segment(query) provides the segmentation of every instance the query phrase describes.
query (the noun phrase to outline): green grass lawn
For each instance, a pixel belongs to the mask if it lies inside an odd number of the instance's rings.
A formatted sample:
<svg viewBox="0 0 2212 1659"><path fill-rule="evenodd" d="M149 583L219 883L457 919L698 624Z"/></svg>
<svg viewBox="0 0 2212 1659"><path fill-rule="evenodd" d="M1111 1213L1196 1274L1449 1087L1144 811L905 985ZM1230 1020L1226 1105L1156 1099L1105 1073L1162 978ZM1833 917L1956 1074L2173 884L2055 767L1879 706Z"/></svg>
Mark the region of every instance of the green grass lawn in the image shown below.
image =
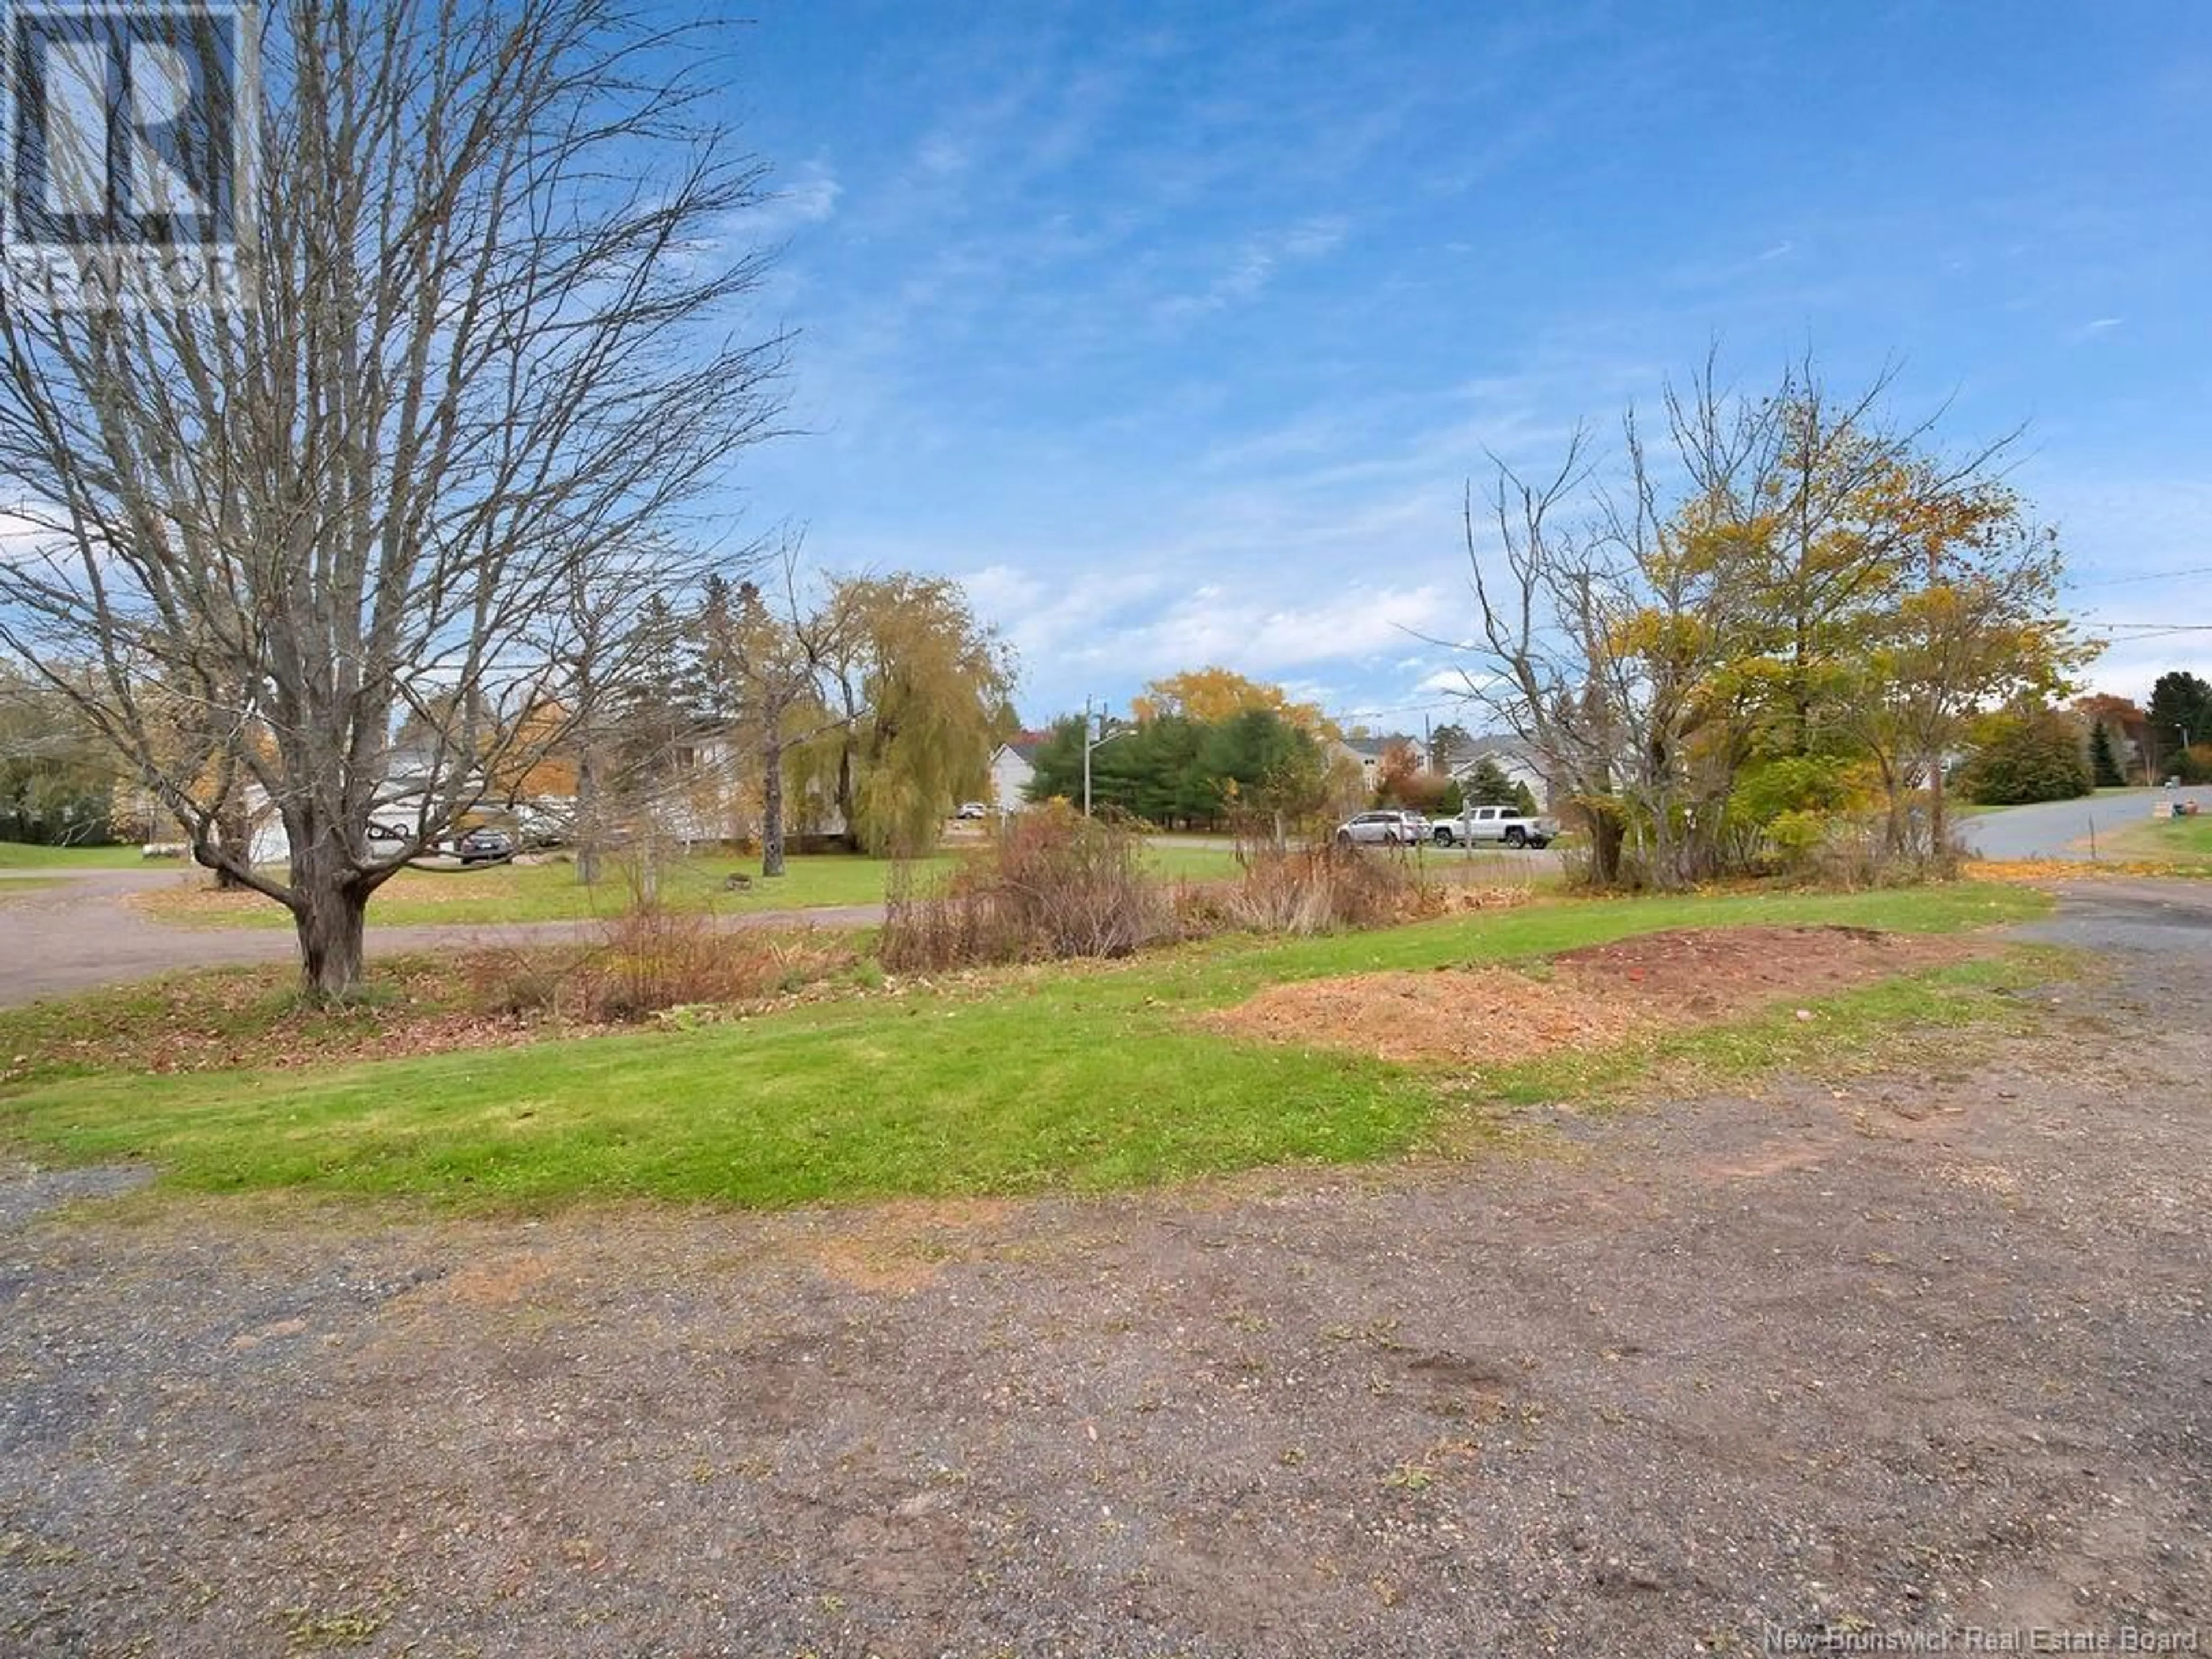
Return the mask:
<svg viewBox="0 0 2212 1659"><path fill-rule="evenodd" d="M0 902L38 890L51 889L62 884L62 878L56 877L25 877L10 875L0 881Z"/></svg>
<svg viewBox="0 0 2212 1659"><path fill-rule="evenodd" d="M2018 887L1965 884L1899 894L1753 896L1547 904L1295 943L1226 937L1119 963L1045 967L799 1006L728 1025L337 1066L166 1077L90 1075L0 1091L0 1135L45 1159L153 1159L170 1188L212 1192L278 1188L503 1207L631 1196L764 1206L890 1196L1104 1189L1279 1163L1369 1161L1414 1147L1454 1099L1452 1081L1434 1069L1224 1038L1189 1018L1279 981L1373 970L1506 963L1665 927L1760 922L1838 922L1908 931L1954 931L2036 914L2048 901ZM1752 1048L1778 1064L1805 1036L1781 1025ZM1933 988L1887 1011L1895 1018L1942 999Z"/></svg>
<svg viewBox="0 0 2212 1659"><path fill-rule="evenodd" d="M393 878L371 901L371 927L417 925L492 926L511 923L588 919L617 914L630 902L631 883L618 866L611 864L595 885L581 884L571 862L546 862L448 870L406 870ZM762 878L758 858L704 854L675 860L662 871L663 900L677 908L730 913L872 904L882 902L893 866L888 860L834 854L791 856L782 878ZM289 913L260 895L181 884L178 888L142 896L137 902L148 915L185 926L289 927ZM1190 847L1149 849L1146 860L1163 877L1197 881L1234 875L1234 856L1226 850ZM951 868L958 854L948 853L922 862L921 873L933 877ZM726 882L738 873L754 879L750 891L729 891Z"/></svg>
<svg viewBox="0 0 2212 1659"><path fill-rule="evenodd" d="M2201 812L2191 817L2150 820L2125 830L2116 842L2116 849L2124 856L2191 864L2212 863L2212 813Z"/></svg>
<svg viewBox="0 0 2212 1659"><path fill-rule="evenodd" d="M139 867L149 864L137 847L62 848L0 841L0 870L28 869L70 870Z"/></svg>

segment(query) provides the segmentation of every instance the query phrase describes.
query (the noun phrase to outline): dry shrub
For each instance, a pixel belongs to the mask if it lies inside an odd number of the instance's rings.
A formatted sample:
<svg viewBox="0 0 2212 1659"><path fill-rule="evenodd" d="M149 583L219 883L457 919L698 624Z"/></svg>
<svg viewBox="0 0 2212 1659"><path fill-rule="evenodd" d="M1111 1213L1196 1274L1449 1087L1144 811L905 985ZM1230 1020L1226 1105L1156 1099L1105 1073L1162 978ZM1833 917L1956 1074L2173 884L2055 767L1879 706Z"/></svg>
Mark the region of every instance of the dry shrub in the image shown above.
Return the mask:
<svg viewBox="0 0 2212 1659"><path fill-rule="evenodd" d="M1395 849L1344 847L1325 840L1309 845L1286 845L1260 836L1240 836L1237 850L1243 877L1235 885L1206 892L1200 896L1225 926L1262 932L1308 935L1332 931L1382 927L1437 913L1443 906L1440 893L1412 855Z"/></svg>
<svg viewBox="0 0 2212 1659"><path fill-rule="evenodd" d="M1539 896L1534 884L1526 878L1516 881L1496 882L1461 881L1439 888L1437 914L1459 915L1522 907L1535 902Z"/></svg>
<svg viewBox="0 0 2212 1659"><path fill-rule="evenodd" d="M1058 803L1010 817L992 842L931 888L915 890L911 867L902 861L893 872L878 951L884 968L904 972L1069 957L1117 957L1174 933L1174 918L1163 890L1144 872L1142 841L1128 829L1083 817Z"/></svg>
<svg viewBox="0 0 2212 1659"><path fill-rule="evenodd" d="M673 910L653 903L640 903L603 923L599 941L579 947L494 950L475 953L463 963L479 1006L489 1012L518 1016L548 1016L573 1023L595 1024L637 1021L673 1008L752 1003L793 993L853 966L858 959L849 943L802 929L720 928L711 914Z"/></svg>
<svg viewBox="0 0 2212 1659"><path fill-rule="evenodd" d="M496 946L469 950L456 957L456 970L467 988L469 1004L487 1015L521 1018L553 1014L558 1008L563 983L574 970L582 953L574 949Z"/></svg>
<svg viewBox="0 0 2212 1659"><path fill-rule="evenodd" d="M1932 853L1928 847L1924 823L1916 815L1901 834L1893 833L1887 815L1878 811L1853 811L1821 815L1815 819L1816 830L1796 848L1784 848L1779 873L1820 888L1847 890L1901 887L1956 877L1963 853L1954 838ZM1814 817L1810 814L1784 816Z"/></svg>

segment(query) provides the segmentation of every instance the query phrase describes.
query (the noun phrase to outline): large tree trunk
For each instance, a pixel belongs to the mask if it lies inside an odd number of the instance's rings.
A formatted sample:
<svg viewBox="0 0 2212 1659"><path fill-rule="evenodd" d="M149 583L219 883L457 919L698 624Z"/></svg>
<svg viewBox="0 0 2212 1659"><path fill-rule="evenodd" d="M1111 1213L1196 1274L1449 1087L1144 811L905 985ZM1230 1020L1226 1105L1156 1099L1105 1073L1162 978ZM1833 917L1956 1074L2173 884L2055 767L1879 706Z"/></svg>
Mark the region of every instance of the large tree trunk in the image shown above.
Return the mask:
<svg viewBox="0 0 2212 1659"><path fill-rule="evenodd" d="M597 767L592 744L587 738L579 758L576 790L575 823L577 844L576 872L579 883L587 885L596 885L600 875L601 851Z"/></svg>
<svg viewBox="0 0 2212 1659"><path fill-rule="evenodd" d="M1887 755L1877 752L1876 760L1886 799L1885 849L1891 857L1902 858L1911 854L1910 810L1902 763L1892 761Z"/></svg>
<svg viewBox="0 0 2212 1659"><path fill-rule="evenodd" d="M328 1001L346 999L358 986L363 975L366 895L351 884L327 892L306 894L294 916L301 962L302 993L317 1000Z"/></svg>
<svg viewBox="0 0 2212 1659"><path fill-rule="evenodd" d="M1592 879L1599 888L1617 887L1621 878L1625 833L1621 819L1612 811L1598 807L1588 811L1592 842Z"/></svg>
<svg viewBox="0 0 2212 1659"><path fill-rule="evenodd" d="M842 838L850 850L858 850L857 816L854 799L854 739L848 728L841 743L838 774L836 790L836 804L842 824Z"/></svg>
<svg viewBox="0 0 2212 1659"><path fill-rule="evenodd" d="M318 1000L343 1000L357 988L362 977L366 906L374 889L357 871L337 827L305 817L287 825L294 842L291 862L292 906L301 962L301 989L307 997Z"/></svg>
<svg viewBox="0 0 2212 1659"><path fill-rule="evenodd" d="M1948 843L1948 831L1946 810L1945 785L1942 770L1943 756L1940 745L1931 750L1928 761L1929 792L1929 854L1931 864L1939 870L1948 868L1950 861Z"/></svg>
<svg viewBox="0 0 2212 1659"><path fill-rule="evenodd" d="M762 753L763 778L762 813L762 866L763 878L785 875L785 817L782 769L784 744L773 739L763 744Z"/></svg>

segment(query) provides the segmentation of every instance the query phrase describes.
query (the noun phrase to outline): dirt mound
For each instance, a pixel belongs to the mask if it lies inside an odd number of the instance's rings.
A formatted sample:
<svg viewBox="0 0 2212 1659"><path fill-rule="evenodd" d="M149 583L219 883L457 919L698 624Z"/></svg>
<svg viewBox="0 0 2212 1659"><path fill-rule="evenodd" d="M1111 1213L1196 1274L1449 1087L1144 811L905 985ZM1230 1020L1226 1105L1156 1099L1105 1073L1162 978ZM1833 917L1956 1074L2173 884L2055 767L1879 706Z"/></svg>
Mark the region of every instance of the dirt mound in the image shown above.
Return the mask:
<svg viewBox="0 0 2212 1659"><path fill-rule="evenodd" d="M1476 1068L1508 1065L1560 1050L1613 1045L1644 1031L1694 1024L1786 999L1808 1000L1969 955L1975 947L1963 939L1898 936L1852 927L1754 927L1661 932L1565 952L1553 959L1547 978L1503 966L1354 975L1277 986L1214 1018L1216 1028L1237 1035L1357 1051L1394 1061L1442 1061Z"/></svg>
<svg viewBox="0 0 2212 1659"><path fill-rule="evenodd" d="M1680 1012L1703 1017L1758 1007L1786 998L1811 999L1974 954L1974 942L1955 937L1899 935L1854 927L1758 926L1717 929L1680 929L1644 934L1562 953L1553 959L1558 972L1612 1000L1626 994L1662 1013Z"/></svg>

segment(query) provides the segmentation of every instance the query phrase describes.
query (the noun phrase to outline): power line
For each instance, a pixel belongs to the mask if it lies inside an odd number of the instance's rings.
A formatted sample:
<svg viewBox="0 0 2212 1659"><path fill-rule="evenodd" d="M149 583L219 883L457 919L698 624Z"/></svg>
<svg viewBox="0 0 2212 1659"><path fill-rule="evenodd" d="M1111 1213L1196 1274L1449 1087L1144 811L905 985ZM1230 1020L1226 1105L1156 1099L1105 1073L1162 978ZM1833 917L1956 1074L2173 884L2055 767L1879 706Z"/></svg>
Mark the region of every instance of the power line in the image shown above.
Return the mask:
<svg viewBox="0 0 2212 1659"><path fill-rule="evenodd" d="M2130 584L2212 574L2212 565L2119 576L2099 578L2085 581L2069 580L2064 585L2074 589Z"/></svg>

